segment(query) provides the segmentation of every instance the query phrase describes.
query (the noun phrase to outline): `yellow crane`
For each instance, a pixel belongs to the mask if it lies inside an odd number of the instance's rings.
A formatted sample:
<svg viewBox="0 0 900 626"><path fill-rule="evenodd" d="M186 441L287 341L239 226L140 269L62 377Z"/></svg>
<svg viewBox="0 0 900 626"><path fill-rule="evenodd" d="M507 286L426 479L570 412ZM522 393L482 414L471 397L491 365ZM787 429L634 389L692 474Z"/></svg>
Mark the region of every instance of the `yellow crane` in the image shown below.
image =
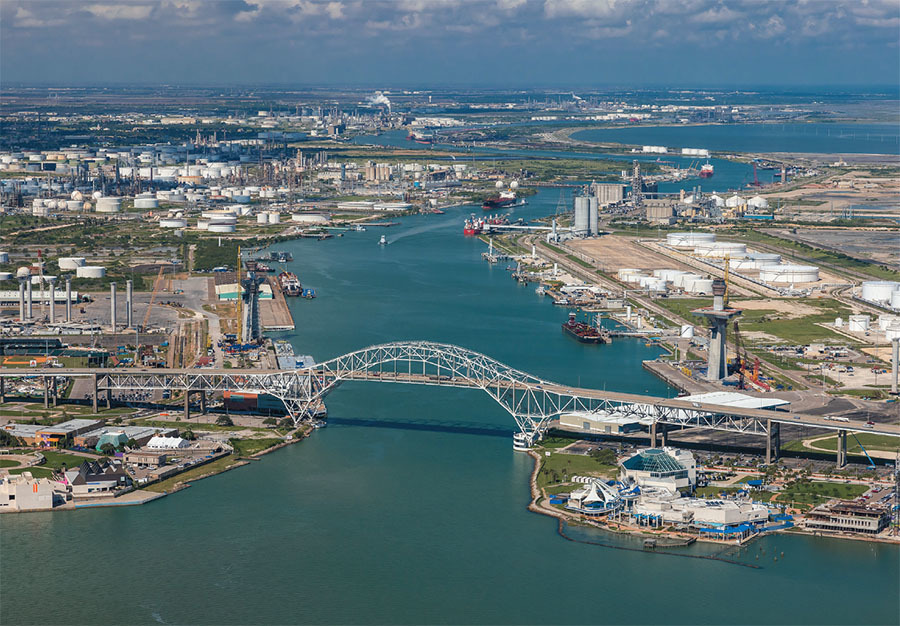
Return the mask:
<svg viewBox="0 0 900 626"><path fill-rule="evenodd" d="M163 281L163 277L165 266L161 265L157 276L154 282L154 285L145 315L140 329L142 330L147 328L152 308L159 289ZM135 355L133 363L133 366L138 366L140 359L140 344L138 338L138 334L140 331L136 329L136 340Z"/></svg>

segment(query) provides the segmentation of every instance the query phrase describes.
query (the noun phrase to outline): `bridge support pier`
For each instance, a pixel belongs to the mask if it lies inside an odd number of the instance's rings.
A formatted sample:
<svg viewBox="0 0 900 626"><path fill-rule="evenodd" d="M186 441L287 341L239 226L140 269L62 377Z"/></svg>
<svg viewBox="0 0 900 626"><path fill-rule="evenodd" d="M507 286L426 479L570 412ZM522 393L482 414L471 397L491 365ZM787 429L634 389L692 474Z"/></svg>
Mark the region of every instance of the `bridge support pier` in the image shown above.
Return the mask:
<svg viewBox="0 0 900 626"><path fill-rule="evenodd" d="M190 391L186 389L184 396L184 419L189 421L190 417L190 407L189 403L190 399Z"/></svg>
<svg viewBox="0 0 900 626"><path fill-rule="evenodd" d="M200 412L205 415L207 412L207 394L205 390L202 390L199 392L200 396Z"/></svg>
<svg viewBox="0 0 900 626"><path fill-rule="evenodd" d="M43 405L45 409L49 407L49 380L47 376L42 376L43 384Z"/></svg>
<svg viewBox="0 0 900 626"><path fill-rule="evenodd" d="M99 412L98 401L98 375L93 373L92 380L93 385L92 404L92 409L94 414L97 414Z"/></svg>
<svg viewBox="0 0 900 626"><path fill-rule="evenodd" d="M659 428L660 434L660 443L661 447L667 447L667 426L664 424L660 424Z"/></svg>
<svg viewBox="0 0 900 626"><path fill-rule="evenodd" d="M111 409L112 401L112 390L108 387L106 390L106 407L107 409Z"/></svg>
<svg viewBox="0 0 900 626"><path fill-rule="evenodd" d="M837 457L837 468L844 468L847 464L847 430L838 430Z"/></svg>
<svg viewBox="0 0 900 626"><path fill-rule="evenodd" d="M53 377L51 380L51 396L52 406L55 407L58 405L59 395L58 385L57 378Z"/></svg>
<svg viewBox="0 0 900 626"><path fill-rule="evenodd" d="M650 448L657 448L657 431L658 425L656 421L651 423L650 432Z"/></svg>
<svg viewBox="0 0 900 626"><path fill-rule="evenodd" d="M0 403L5 403L5 378L1 377L0 378Z"/></svg>
<svg viewBox="0 0 900 626"><path fill-rule="evenodd" d="M768 465L778 460L780 448L780 424L771 420L766 420L766 450L765 463Z"/></svg>

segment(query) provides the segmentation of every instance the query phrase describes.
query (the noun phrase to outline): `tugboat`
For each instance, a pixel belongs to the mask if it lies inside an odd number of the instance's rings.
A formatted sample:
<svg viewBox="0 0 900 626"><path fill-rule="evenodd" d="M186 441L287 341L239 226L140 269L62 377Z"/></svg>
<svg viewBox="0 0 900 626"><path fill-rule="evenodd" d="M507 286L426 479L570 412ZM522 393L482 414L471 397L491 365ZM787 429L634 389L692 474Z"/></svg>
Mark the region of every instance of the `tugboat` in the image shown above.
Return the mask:
<svg viewBox="0 0 900 626"><path fill-rule="evenodd" d="M576 320L576 313L572 312L569 315L568 321L562 324L562 330L573 337L581 343L597 344L601 344L609 343L609 335L602 329Z"/></svg>
<svg viewBox="0 0 900 626"><path fill-rule="evenodd" d="M500 191L503 187L503 181L497 181L496 186L500 194L486 198L482 206L483 210L489 211L504 207L515 206L517 202L516 192L515 191L518 187L518 181L511 181L508 189L504 191Z"/></svg>
<svg viewBox="0 0 900 626"><path fill-rule="evenodd" d="M353 231L358 232L366 232L366 228L360 224L356 224L353 228Z"/></svg>

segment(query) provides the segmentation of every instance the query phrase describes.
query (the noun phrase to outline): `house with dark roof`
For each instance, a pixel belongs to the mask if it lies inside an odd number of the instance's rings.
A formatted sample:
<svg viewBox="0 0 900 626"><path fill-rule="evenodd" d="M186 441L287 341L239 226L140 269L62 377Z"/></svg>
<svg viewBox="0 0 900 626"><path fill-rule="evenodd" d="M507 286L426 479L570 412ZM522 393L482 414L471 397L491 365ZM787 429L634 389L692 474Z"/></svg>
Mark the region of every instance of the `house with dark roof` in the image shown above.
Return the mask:
<svg viewBox="0 0 900 626"><path fill-rule="evenodd" d="M126 472L123 463L118 460L101 461L97 460L85 460L78 468L66 471L63 478L64 482L70 487L72 494L76 497L110 495L119 489L123 489L132 485L132 479Z"/></svg>

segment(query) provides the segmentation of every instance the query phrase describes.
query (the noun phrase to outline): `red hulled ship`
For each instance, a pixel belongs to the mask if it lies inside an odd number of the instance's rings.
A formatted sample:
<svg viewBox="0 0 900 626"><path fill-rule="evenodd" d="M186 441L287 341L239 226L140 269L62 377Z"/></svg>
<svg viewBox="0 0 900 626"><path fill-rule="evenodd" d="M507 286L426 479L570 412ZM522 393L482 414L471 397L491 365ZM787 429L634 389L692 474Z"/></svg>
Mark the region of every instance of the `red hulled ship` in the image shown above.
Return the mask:
<svg viewBox="0 0 900 626"><path fill-rule="evenodd" d="M576 320L576 313L570 313L567 321L562 326L563 331L582 343L589 343L594 344L605 343L609 343L610 339L608 333L603 329Z"/></svg>

